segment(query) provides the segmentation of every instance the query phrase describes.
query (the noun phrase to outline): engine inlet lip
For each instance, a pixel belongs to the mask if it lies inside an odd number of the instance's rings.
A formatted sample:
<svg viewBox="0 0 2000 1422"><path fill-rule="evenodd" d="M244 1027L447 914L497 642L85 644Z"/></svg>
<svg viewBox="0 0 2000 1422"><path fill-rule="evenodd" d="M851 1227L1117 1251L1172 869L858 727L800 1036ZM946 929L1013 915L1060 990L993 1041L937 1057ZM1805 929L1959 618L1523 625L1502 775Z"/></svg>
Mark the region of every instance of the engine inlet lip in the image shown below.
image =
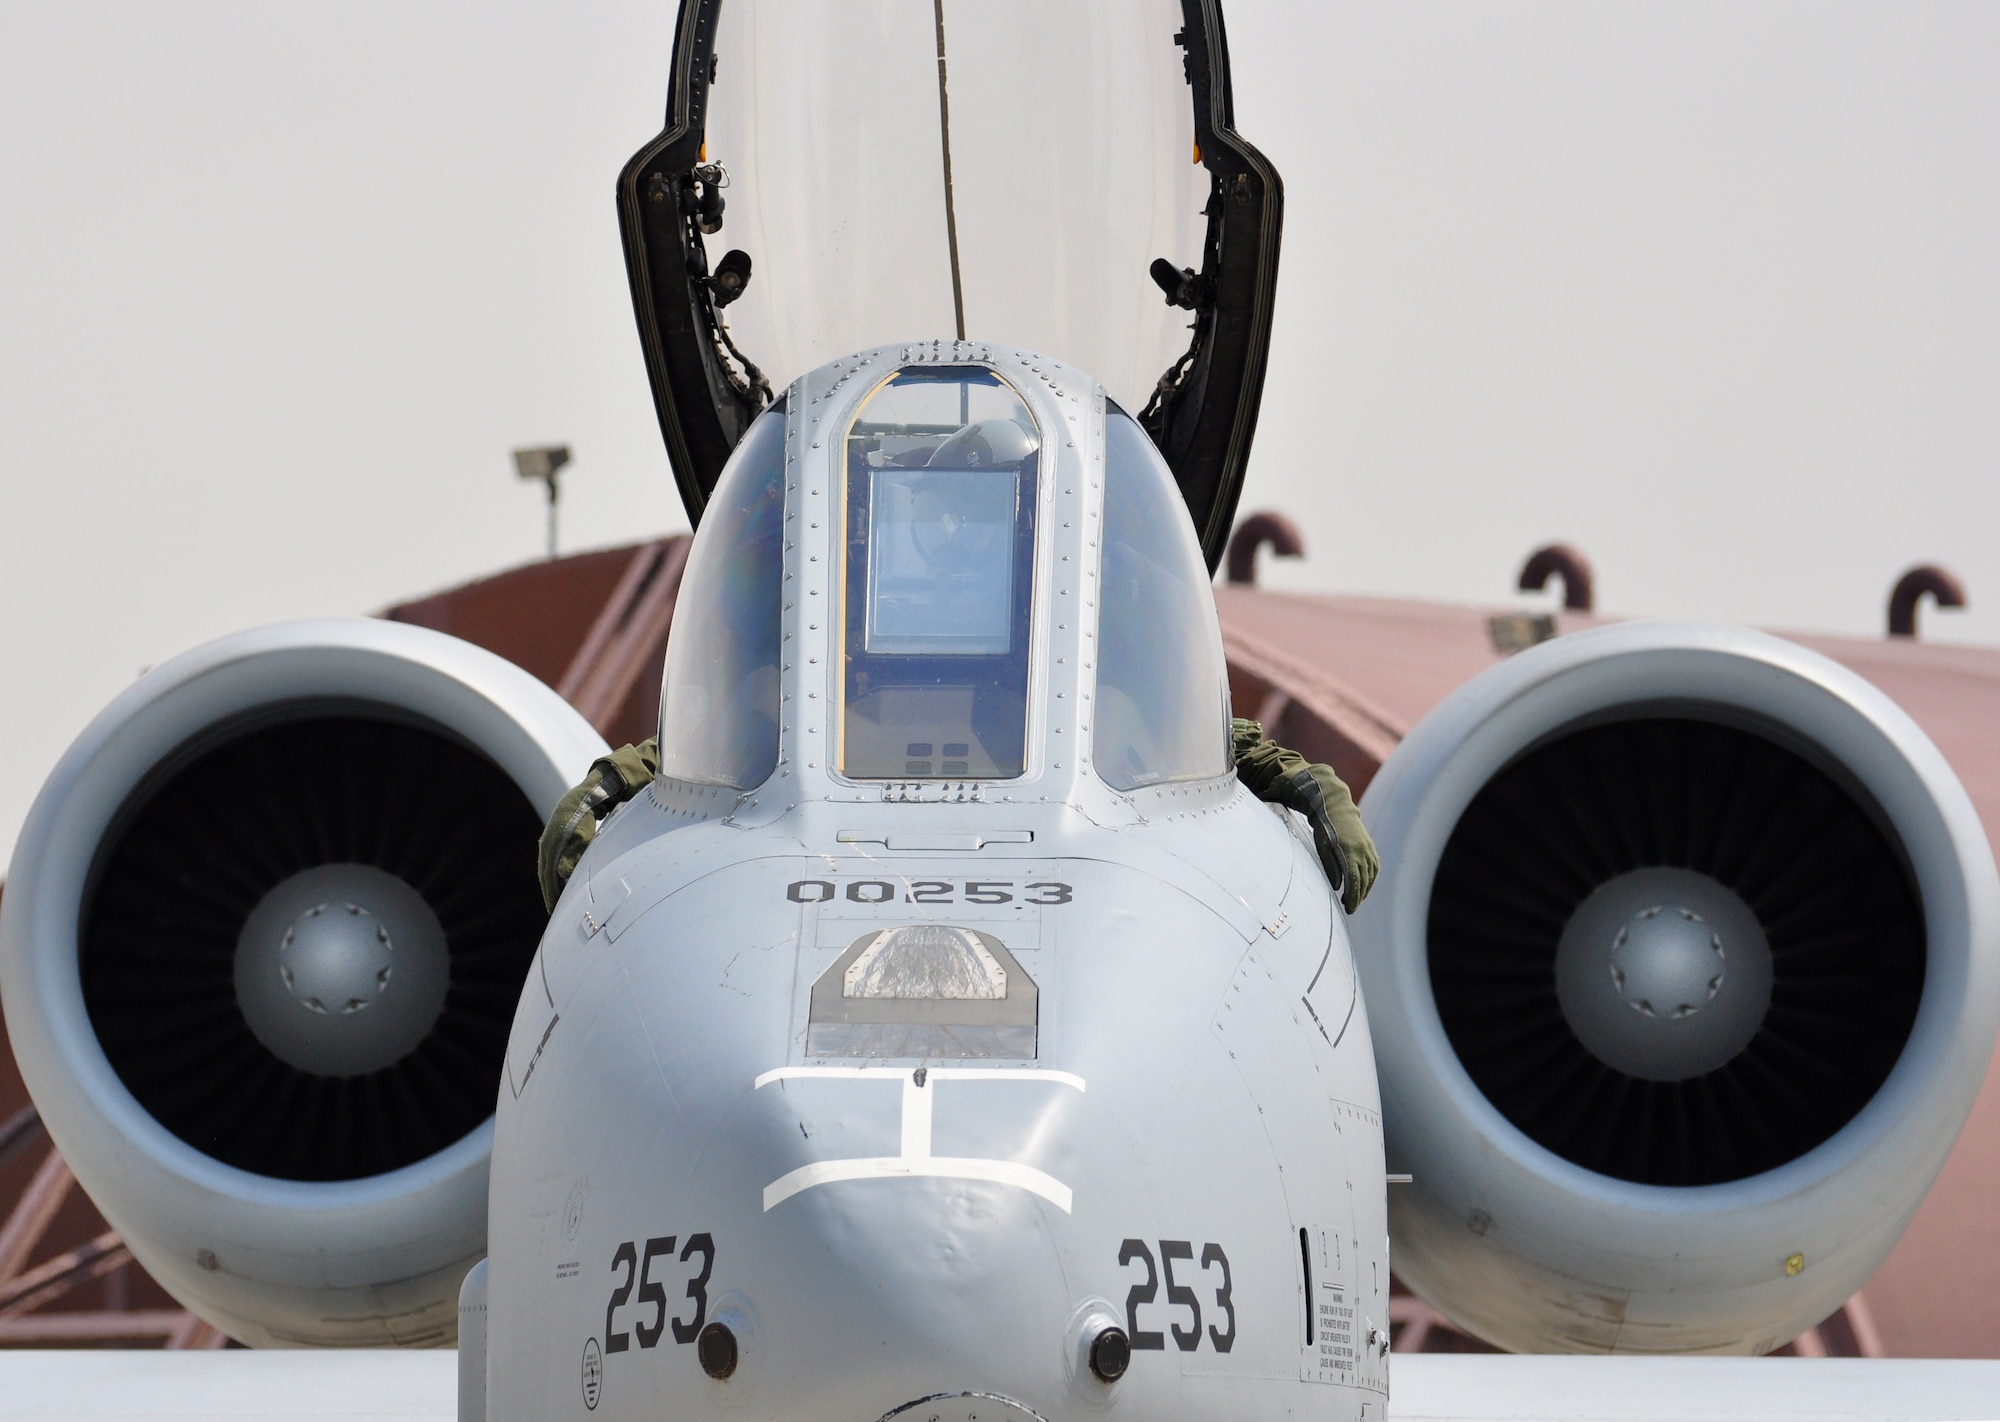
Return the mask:
<svg viewBox="0 0 2000 1422"><path fill-rule="evenodd" d="M348 617L283 622L230 634L162 662L126 688L79 732L45 781L21 827L0 909L0 968L13 1048L42 1114L82 1187L115 1211L128 1241L227 1238L243 1210L282 1210L288 1246L300 1256L351 1256L362 1218L375 1248L425 1285L410 1306L448 1308L447 1287L484 1251L484 1205L493 1137L492 1116L435 1155L395 1170L342 1182L285 1179L234 1166L182 1138L153 1116L121 1078L100 1042L81 981L80 949L97 898L91 872L126 808L180 747L200 751L212 732L336 706L364 708L379 721L403 719L480 749L521 792L538 823L605 745L582 716L530 673L479 646L423 627L387 619ZM190 1247L145 1250L149 1270L233 1336L257 1346L313 1337L329 1314L370 1318L367 1287L263 1272L255 1279L201 1269Z"/></svg>
<svg viewBox="0 0 2000 1422"><path fill-rule="evenodd" d="M1712 1320L1750 1336L1788 1336L1815 1323L1864 1281L1925 1193L1973 1102L1965 1063L1988 1061L2000 1019L2000 976L1982 946L2000 940L2000 878L1980 816L1944 756L1907 711L1853 670L1819 651L1735 625L1631 621L1572 633L1527 650L1465 683L1411 728L1361 800L1385 865L1368 908L1349 924L1375 1037L1390 1158L1419 1183L1390 1193L1391 1226L1458 1243L1431 1256L1404 1249L1401 1272L1414 1289L1476 1320L1479 1336L1524 1352L1549 1346L1550 1329L1515 1309L1481 1314L1480 1294L1458 1287L1466 1255L1519 1282L1558 1260L1597 1287L1635 1287L1631 1298L1676 1307L1701 1297ZM1927 925L1925 984L1912 1033L1881 1091L1841 1131L1805 1155L1767 1172L1700 1188L1663 1187L1597 1174L1540 1145L1491 1104L1458 1060L1438 1015L1425 953L1434 870L1452 829L1479 786L1540 740L1583 719L1616 720L1622 708L1672 704L1698 719L1779 723L1841 763L1873 797L1908 857ZM1741 1295L1737 1262L1771 1238L1822 1263L1779 1294ZM1698 1239L1670 1292L1650 1288L1607 1261L1629 1258L1636 1241L1657 1248ZM1481 1180L1476 1197L1458 1185Z"/></svg>
<svg viewBox="0 0 2000 1422"><path fill-rule="evenodd" d="M1975 947L2000 933L2000 883L1979 814L1938 748L1908 714L1877 687L1820 652L1741 626L1664 622L1620 622L1567 635L1524 652L1457 689L1412 729L1363 795L1365 815L1386 859L1374 906L1353 924L1358 969L1375 1014L1400 1027L1377 1041L1386 1101L1394 1099L1401 1119L1439 1123L1420 1139L1391 1126L1391 1147L1406 1150L1421 1179L1448 1180L1470 1160L1494 1158L1510 1179L1554 1182L1550 1212L1535 1214L1535 1231L1574 1230L1576 1214L1554 1201L1582 1199L1653 1211L1664 1202L1658 1187L1602 1176L1574 1164L1525 1135L1486 1099L1460 1064L1438 1017L1423 946L1437 858L1477 788L1524 752L1571 727L1673 710L1722 724L1780 727L1845 768L1881 809L1916 884L1928 927L1925 987L1914 1030L1881 1092L1840 1132L1808 1155L1769 1172L1674 1196L1678 1207L1717 1221L1786 1220L1799 1194L1847 1163L1894 1158L1899 1164L1863 1172L1914 1205L1915 1195L1888 1182L1908 1175L1913 1151L1934 1167L1936 1122L1961 1123L1970 1103L1940 1089L1939 1078L1967 1051L1981 1051L2000 1022L2000 992Z"/></svg>

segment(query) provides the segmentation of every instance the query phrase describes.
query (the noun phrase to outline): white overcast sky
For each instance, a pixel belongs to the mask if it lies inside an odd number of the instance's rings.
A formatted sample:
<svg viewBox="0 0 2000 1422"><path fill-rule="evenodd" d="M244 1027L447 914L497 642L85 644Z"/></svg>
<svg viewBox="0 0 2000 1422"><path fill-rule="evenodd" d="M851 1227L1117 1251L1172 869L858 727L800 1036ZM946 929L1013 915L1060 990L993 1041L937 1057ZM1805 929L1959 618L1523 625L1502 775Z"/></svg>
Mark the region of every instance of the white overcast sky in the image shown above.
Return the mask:
<svg viewBox="0 0 2000 1422"><path fill-rule="evenodd" d="M1240 127L1282 170L1288 195L1279 324L1245 509L1284 509L1304 526L1311 556L1266 578L1283 586L1505 603L1521 557L1553 537L1577 543L1597 562L1601 608L1875 635L1893 578L1913 561L1942 561L1968 582L1972 609L1927 620L1927 635L2000 643L2000 6L1989 4L1701 3L1235 4L1229 9ZM0 744L0 855L67 741L138 669L233 628L289 616L361 612L538 555L543 534L538 494L513 480L506 451L524 442L572 443L564 546L605 545L682 526L632 330L611 194L621 162L660 126L672 3L106 3L0 0Z"/></svg>

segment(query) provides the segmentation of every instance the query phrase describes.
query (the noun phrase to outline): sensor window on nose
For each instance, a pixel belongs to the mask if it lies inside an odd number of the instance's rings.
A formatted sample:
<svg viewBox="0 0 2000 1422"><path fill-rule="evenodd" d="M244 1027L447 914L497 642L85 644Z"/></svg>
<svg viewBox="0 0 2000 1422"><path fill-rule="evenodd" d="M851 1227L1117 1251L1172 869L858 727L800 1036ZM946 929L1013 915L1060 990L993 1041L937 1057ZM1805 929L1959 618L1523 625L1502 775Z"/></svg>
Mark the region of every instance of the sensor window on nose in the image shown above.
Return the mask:
<svg viewBox="0 0 2000 1422"><path fill-rule="evenodd" d="M1035 1060L1037 1053L1038 987L998 937L981 931L947 924L915 923L872 931L853 942L816 980L811 997L806 1051L814 1057Z"/></svg>
<svg viewBox="0 0 2000 1422"><path fill-rule="evenodd" d="M1006 997L1007 973L977 934L945 925L917 924L880 932L845 970L842 982L842 997L911 1000L995 1001Z"/></svg>

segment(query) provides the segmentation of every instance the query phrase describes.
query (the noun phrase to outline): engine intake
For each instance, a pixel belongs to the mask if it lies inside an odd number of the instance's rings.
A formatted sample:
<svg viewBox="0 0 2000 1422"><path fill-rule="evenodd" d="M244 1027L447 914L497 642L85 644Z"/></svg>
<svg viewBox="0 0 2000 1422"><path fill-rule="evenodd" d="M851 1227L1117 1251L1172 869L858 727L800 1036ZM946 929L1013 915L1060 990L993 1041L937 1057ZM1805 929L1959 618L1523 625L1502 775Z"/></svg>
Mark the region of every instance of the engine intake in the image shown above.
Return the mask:
<svg viewBox="0 0 2000 1422"><path fill-rule="evenodd" d="M1375 897L1352 926L1381 1072L1390 1167L1416 1178L1390 1194L1397 1271L1418 1292L1479 1336L1516 1351L1765 1352L1838 1308L1889 1251L1940 1168L1983 1080L2000 1020L2000 882L1975 811L1934 745L1881 693L1824 657L1745 629L1629 624L1576 634L1527 651L1467 684L1427 716L1381 769L1363 803L1386 866Z"/></svg>
<svg viewBox="0 0 2000 1422"><path fill-rule="evenodd" d="M276 724L223 730L159 781L136 791L98 867L84 917L81 970L85 1004L99 1043L121 1081L153 1119L209 1157L254 1174L295 1181L348 1181L413 1165L461 1139L491 1115L514 1006L546 921L533 871L533 848L542 822L519 787L485 756L436 727L403 723L361 710L328 715L307 704ZM356 982L315 997L322 980L346 971Z"/></svg>
<svg viewBox="0 0 2000 1422"><path fill-rule="evenodd" d="M1921 903L1872 799L1774 738L1783 734L1634 708L1630 719L1564 732L1530 750L1486 783L1464 811L1436 868L1428 924L1430 979L1440 1018L1458 1059L1489 1102L1530 1138L1576 1165L1623 1180L1672 1187L1742 1180L1798 1158L1832 1137L1877 1095L1908 1041L1923 990L1925 933Z"/></svg>
<svg viewBox="0 0 2000 1422"><path fill-rule="evenodd" d="M494 1107L515 1007L545 923L533 862L541 819L605 746L568 704L522 670L466 642L394 622L348 620L288 624L221 639L150 672L98 717L59 763L24 826L0 909L0 996L25 1080L71 1169L146 1268L181 1301L235 1337L251 1343L418 1344L452 1340L459 1278L485 1252L486 1186Z"/></svg>

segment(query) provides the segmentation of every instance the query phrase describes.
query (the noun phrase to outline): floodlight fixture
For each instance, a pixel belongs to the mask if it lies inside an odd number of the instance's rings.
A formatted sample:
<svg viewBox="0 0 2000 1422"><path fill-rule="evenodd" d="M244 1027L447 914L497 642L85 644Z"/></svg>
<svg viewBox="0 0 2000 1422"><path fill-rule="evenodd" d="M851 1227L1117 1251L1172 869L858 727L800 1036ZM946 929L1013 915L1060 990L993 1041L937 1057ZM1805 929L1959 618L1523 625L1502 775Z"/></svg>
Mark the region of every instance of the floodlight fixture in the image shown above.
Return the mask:
<svg viewBox="0 0 2000 1422"><path fill-rule="evenodd" d="M567 446L516 447L512 452L518 477L526 481L538 481L545 485L547 492L547 527L548 557L552 560L557 556L557 506L559 493L558 472L572 461L571 449Z"/></svg>

